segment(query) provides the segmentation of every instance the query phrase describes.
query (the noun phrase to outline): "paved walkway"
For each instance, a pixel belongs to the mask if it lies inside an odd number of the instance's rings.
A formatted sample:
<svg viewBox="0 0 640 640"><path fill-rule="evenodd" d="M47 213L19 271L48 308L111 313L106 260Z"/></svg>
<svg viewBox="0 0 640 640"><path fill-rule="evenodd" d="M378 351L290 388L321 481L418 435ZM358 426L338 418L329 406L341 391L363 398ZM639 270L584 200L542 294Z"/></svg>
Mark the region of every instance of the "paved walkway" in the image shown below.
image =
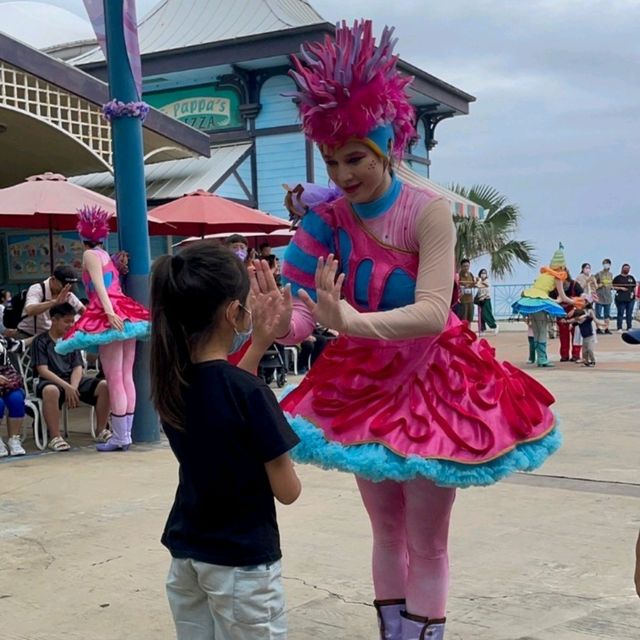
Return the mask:
<svg viewBox="0 0 640 640"><path fill-rule="evenodd" d="M589 370L568 362L551 370L529 369L556 393L566 444L536 475L519 475L492 488L460 491L454 513L451 551L452 579L447 640L637 640L640 636L640 604L632 585L633 547L640 523L639 416L640 350L624 345L618 336L604 336L598 346L598 367ZM84 434L87 415L82 409L73 415L72 452L65 454L42 454L0 462L0 639L5 640L160 640L174 637L162 586L169 558L158 539L175 490L177 467L166 443L135 447L126 454L96 455ZM372 640L377 637L369 571L370 533L352 477L300 466L305 493L295 505L280 509L291 640ZM526 333L505 331L490 339L501 357L521 365L526 355ZM557 351L557 341L549 342L550 352Z"/></svg>

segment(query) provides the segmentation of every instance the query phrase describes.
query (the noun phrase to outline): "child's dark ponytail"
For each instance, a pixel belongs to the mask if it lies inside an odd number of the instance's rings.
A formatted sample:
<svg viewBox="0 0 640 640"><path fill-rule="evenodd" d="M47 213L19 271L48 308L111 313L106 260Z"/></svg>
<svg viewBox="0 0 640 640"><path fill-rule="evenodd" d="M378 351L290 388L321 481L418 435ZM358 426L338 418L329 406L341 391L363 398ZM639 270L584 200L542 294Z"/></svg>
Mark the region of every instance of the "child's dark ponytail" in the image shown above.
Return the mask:
<svg viewBox="0 0 640 640"><path fill-rule="evenodd" d="M192 244L179 254L172 256L163 256L157 259L153 267L151 289L152 334L151 339L151 381L152 399L163 423L176 428L184 428L184 393L189 383L189 372L192 350L209 339L216 329L215 322L217 313L225 303L237 299L244 303L249 291L248 275L245 268L233 253L224 247L205 241Z"/></svg>

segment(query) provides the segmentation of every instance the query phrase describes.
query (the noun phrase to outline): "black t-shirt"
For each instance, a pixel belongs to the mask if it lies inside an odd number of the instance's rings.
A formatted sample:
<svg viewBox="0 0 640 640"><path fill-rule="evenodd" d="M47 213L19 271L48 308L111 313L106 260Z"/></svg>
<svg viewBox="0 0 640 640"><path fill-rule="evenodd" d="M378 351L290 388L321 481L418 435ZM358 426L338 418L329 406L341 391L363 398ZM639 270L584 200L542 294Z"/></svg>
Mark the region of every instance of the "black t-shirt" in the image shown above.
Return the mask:
<svg viewBox="0 0 640 640"><path fill-rule="evenodd" d="M72 372L75 367L79 366L83 366L81 352L77 350L65 355L61 355L55 351L55 343L47 331L37 336L32 343L32 364L34 373L37 377L37 366L42 365L46 365L53 373L67 382L70 382Z"/></svg>
<svg viewBox="0 0 640 640"><path fill-rule="evenodd" d="M274 499L264 464L292 449L299 441L284 416L273 393L261 379L220 359L195 365L185 397L186 409L184 431L163 425L173 451L180 465L178 490L161 541L170 551L173 557L186 558L227 566L246 566L276 561L281 558L280 544Z"/></svg>
<svg viewBox="0 0 640 640"><path fill-rule="evenodd" d="M627 275L619 274L613 280L613 286L625 286L625 290L616 290L616 302L629 302L634 299L634 297L636 282L635 278L631 275Z"/></svg>
<svg viewBox="0 0 640 640"><path fill-rule="evenodd" d="M582 338L591 337L594 335L593 326L593 317L587 317L583 322L578 324L580 331Z"/></svg>

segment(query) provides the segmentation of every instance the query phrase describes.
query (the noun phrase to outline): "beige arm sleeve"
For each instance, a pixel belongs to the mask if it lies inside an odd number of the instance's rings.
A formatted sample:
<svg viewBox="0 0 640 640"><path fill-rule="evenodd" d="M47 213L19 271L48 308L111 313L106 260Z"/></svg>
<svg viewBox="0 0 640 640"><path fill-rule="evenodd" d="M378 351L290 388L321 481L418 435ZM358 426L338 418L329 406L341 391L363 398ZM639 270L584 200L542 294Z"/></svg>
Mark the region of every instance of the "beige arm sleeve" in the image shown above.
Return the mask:
<svg viewBox="0 0 640 640"><path fill-rule="evenodd" d="M419 262L414 303L401 308L380 312L360 313L342 300L345 323L345 333L352 336L387 339L404 339L436 335L444 329L449 313L453 288L454 256L456 237L451 213L447 202L442 198L428 205L416 220L416 230L419 247Z"/></svg>

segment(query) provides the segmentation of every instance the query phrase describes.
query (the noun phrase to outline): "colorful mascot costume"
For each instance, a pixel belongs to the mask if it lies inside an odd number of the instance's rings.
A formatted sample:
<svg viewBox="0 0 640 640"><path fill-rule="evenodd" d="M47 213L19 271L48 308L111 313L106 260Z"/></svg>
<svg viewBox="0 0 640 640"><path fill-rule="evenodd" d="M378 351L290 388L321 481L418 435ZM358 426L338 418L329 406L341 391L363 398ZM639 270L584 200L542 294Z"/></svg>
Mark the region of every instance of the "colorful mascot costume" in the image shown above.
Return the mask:
<svg viewBox="0 0 640 640"><path fill-rule="evenodd" d="M551 320L567 316L567 311L576 308L584 308L585 300L581 298L570 298L565 294L563 286L568 276L563 244L561 242L550 262L549 266L543 266L538 277L532 287L523 292L521 298L512 305L514 313L528 316L531 320L531 326L533 330L533 346L535 353L535 358L539 367L552 367L547 355L547 339L548 325ZM550 298L550 293L557 292L557 299Z"/></svg>
<svg viewBox="0 0 640 640"><path fill-rule="evenodd" d="M368 21L338 26L334 40L305 46L292 74L299 88L298 98L305 134L327 155L354 141L375 160L383 165L385 191L370 203L349 195L349 186L336 181L344 196L328 190L329 202L321 203L316 189L302 186L289 192L288 201L303 212L296 235L285 253L283 276L295 293L302 289L315 298L316 259L334 253L345 278L339 327L340 337L326 348L305 379L281 403L302 441L294 451L296 460L354 473L373 529L373 577L381 639L393 640L443 639L449 574L447 548L449 520L457 486L490 485L516 471L531 471L561 445L549 391L516 367L496 360L493 348L451 312L455 234L448 203L436 194L401 183L393 173L393 162L401 160L408 141L414 138L413 111L404 92L411 79L398 74L391 29L385 29L377 47ZM295 345L311 334L315 321L309 308L296 299L289 331L279 342ZM327 160L330 176L334 162Z"/></svg>
<svg viewBox="0 0 640 640"><path fill-rule="evenodd" d="M136 340L147 338L150 332L149 313L146 308L123 293L120 283L120 273L113 260L102 246L109 232L109 213L97 207L79 209L78 231L86 249L83 256L83 280L89 301L86 311L56 346L56 351L63 354L79 349L98 346L100 361L108 386L111 410L111 426L112 436L108 442L96 446L99 451L127 450L131 442L131 433L136 400L136 393L132 374L135 357Z"/></svg>

